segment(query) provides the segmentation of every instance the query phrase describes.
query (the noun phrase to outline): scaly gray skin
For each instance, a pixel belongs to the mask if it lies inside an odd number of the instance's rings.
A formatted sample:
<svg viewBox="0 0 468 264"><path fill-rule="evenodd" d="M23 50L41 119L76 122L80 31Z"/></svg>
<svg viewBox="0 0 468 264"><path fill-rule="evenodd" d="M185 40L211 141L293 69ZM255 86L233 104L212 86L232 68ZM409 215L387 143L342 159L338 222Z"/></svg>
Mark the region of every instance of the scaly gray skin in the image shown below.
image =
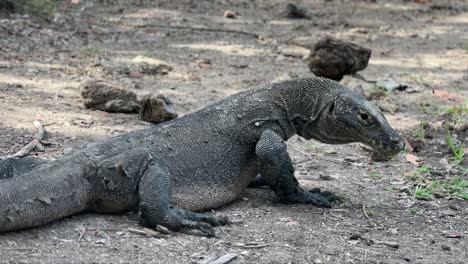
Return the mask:
<svg viewBox="0 0 468 264"><path fill-rule="evenodd" d="M303 190L294 176L294 169L284 142L296 133L306 139L313 138L325 143L338 144L361 141L386 156L397 154L403 147L402 139L389 125L377 108L360 96L336 82L321 78L307 78L260 86L254 89L236 94L193 113L165 123L98 142L56 161L48 163L32 158L24 160L4 160L0 162L0 199L0 232L15 230L41 225L82 211L117 212L129 210L139 210L144 224L150 227L161 225L173 230L197 229L206 235L214 235L212 227L228 223L226 218L193 212L219 207L235 200L257 174L261 175L281 199L287 202L310 204L328 208L335 197L327 192L308 192Z"/></svg>

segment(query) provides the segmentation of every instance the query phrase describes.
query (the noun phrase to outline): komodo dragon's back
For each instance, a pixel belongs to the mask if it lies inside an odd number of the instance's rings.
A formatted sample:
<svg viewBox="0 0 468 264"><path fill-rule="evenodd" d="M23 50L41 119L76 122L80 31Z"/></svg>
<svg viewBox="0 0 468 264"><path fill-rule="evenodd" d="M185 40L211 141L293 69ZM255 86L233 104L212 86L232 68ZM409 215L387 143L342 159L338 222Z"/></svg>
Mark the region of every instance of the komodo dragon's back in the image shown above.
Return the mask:
<svg viewBox="0 0 468 264"><path fill-rule="evenodd" d="M259 173L281 198L289 202L307 203L327 207L334 198L326 193L309 193L302 190L293 175L294 171L283 141L296 134L308 139L313 138L328 143L364 142L385 155L393 155L401 149L401 139L377 109L363 98L335 82L320 78L307 78L265 85L233 95L193 113L165 123L98 142L56 161L48 162L32 158L21 160L8 159L0 161L0 232L14 230L41 225L63 217L84 211L117 212L128 210L139 210L144 224L150 226L163 225L173 230L185 228L200 230L205 235L213 235L212 226L227 224L227 218L194 212L219 207L234 200Z"/></svg>

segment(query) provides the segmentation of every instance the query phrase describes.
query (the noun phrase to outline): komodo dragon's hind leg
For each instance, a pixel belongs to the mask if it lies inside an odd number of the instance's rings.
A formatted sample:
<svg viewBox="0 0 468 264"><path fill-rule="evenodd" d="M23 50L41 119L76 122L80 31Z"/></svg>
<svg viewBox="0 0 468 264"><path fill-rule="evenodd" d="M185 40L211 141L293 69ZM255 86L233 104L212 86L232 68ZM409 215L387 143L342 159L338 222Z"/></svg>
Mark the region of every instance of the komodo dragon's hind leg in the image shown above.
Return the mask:
<svg viewBox="0 0 468 264"><path fill-rule="evenodd" d="M139 188L139 209L143 219L143 223L148 226L153 228L159 225L164 226L174 231L179 231L185 229L197 229L201 231L203 235L210 236L214 236L213 226L218 226L228 224L227 218L207 214L195 213L184 209L176 208L171 205L171 184L169 172L164 164L160 162L156 164L152 164L147 168L140 181Z"/></svg>
<svg viewBox="0 0 468 264"><path fill-rule="evenodd" d="M315 189L311 192L307 192L300 187L298 182L294 175L294 168L291 160L287 152L287 147L280 136L271 130L267 130L262 133L261 137L256 146L256 153L258 160L259 172L267 184L271 186L271 187L280 198L287 202L296 203L312 204L316 206L325 207L331 207L331 202L337 200L337 197L333 194L329 192L320 192L320 190Z"/></svg>
<svg viewBox="0 0 468 264"><path fill-rule="evenodd" d="M6 179L19 176L35 169L42 165L48 163L48 161L40 158L32 157L25 157L20 159L14 158L9 158L0 160L0 179Z"/></svg>

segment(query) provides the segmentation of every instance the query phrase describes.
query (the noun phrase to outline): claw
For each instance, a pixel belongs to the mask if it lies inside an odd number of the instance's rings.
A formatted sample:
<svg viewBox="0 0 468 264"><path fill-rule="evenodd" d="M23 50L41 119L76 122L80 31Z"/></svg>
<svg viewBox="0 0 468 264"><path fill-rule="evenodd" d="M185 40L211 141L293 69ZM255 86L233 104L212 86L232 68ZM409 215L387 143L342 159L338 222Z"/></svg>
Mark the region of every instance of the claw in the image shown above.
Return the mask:
<svg viewBox="0 0 468 264"><path fill-rule="evenodd" d="M308 193L309 195L308 199L309 197L312 201L311 204L312 204L319 207L331 208L331 203L324 197L319 193Z"/></svg>
<svg viewBox="0 0 468 264"><path fill-rule="evenodd" d="M320 207L330 208L333 202L340 199L332 193L327 191L322 192L319 188L315 188L309 191L305 191L301 189L297 192L293 194L286 197L285 199L286 201L294 203L311 204L315 206Z"/></svg>
<svg viewBox="0 0 468 264"><path fill-rule="evenodd" d="M213 237L215 234L215 232L213 228L210 224L203 222L198 222L190 220L182 220L181 223L183 227L190 230L191 229L198 229L202 234L203 235L209 237Z"/></svg>

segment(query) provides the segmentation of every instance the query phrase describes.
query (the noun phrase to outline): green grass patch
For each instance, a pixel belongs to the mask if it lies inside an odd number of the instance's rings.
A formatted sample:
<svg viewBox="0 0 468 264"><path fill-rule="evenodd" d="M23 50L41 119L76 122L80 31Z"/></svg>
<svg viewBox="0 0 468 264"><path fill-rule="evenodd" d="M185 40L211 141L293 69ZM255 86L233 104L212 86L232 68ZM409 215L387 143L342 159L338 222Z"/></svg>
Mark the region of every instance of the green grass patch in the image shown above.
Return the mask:
<svg viewBox="0 0 468 264"><path fill-rule="evenodd" d="M321 146L317 145L318 144L308 143L307 146L308 149L314 152L321 152L322 148L321 150Z"/></svg>
<svg viewBox="0 0 468 264"><path fill-rule="evenodd" d="M56 11L58 4L61 0L10 0L6 0L7 3L11 3L14 11L22 13L26 13L38 16L52 16Z"/></svg>
<svg viewBox="0 0 468 264"><path fill-rule="evenodd" d="M414 195L417 199L428 200L432 199L433 197L434 189L432 185L432 184L428 186L423 186L419 185L415 187L414 194Z"/></svg>
<svg viewBox="0 0 468 264"><path fill-rule="evenodd" d="M421 121L417 129L413 131L413 136L420 139L424 139L425 137L425 122L423 121Z"/></svg>
<svg viewBox="0 0 468 264"><path fill-rule="evenodd" d="M373 209L368 208L364 208L364 211L367 216L371 217L376 215L377 213L377 211Z"/></svg>
<svg viewBox="0 0 468 264"><path fill-rule="evenodd" d="M426 174L430 174L431 172L431 167L427 166L429 165L424 165L424 164L419 167L418 168L416 171L417 173L422 175Z"/></svg>
<svg viewBox="0 0 468 264"><path fill-rule="evenodd" d="M424 164L420 166L416 169L416 170L406 175L409 179L413 181L422 182L424 179L425 175L430 174L432 169L428 165L424 165Z"/></svg>
<svg viewBox="0 0 468 264"><path fill-rule="evenodd" d="M148 50L146 50L145 52L144 50L143 56L149 58L150 58L154 57L154 53Z"/></svg>
<svg viewBox="0 0 468 264"><path fill-rule="evenodd" d="M458 177L453 177L443 182L439 181L433 181L428 185L417 185L414 189L414 194L415 198L425 200L429 200L433 198L435 193L438 193L444 196L451 197L457 197L468 200L468 180Z"/></svg>
<svg viewBox="0 0 468 264"><path fill-rule="evenodd" d="M417 209L415 208L409 208L408 211L412 216L413 214L413 216L417 214Z"/></svg>
<svg viewBox="0 0 468 264"><path fill-rule="evenodd" d="M101 49L97 48L86 48L82 50L81 51L81 55L87 57L95 57L99 55L103 52Z"/></svg>
<svg viewBox="0 0 468 264"><path fill-rule="evenodd" d="M449 158L450 162L451 160L453 166L458 166L464 171L468 171L468 168L464 168L464 167L460 165L464 160L464 156L465 142L463 142L460 144L456 145L454 142L452 134L447 130L446 139L447 144L451 150L452 154Z"/></svg>
<svg viewBox="0 0 468 264"><path fill-rule="evenodd" d="M383 174L379 172L370 172L368 175L369 177L374 178L380 179L383 178L384 174Z"/></svg>
<svg viewBox="0 0 468 264"><path fill-rule="evenodd" d="M429 84L433 82L432 78L431 78L428 76L426 76L418 74L414 74L409 77L409 79L413 82L419 84Z"/></svg>
<svg viewBox="0 0 468 264"><path fill-rule="evenodd" d="M467 53L468 51L468 42L466 42L462 45L462 49L464 49Z"/></svg>
<svg viewBox="0 0 468 264"><path fill-rule="evenodd" d="M443 108L441 109L441 113L450 115L450 119L456 122L466 123L468 119L468 101L463 104L465 105L459 105Z"/></svg>

